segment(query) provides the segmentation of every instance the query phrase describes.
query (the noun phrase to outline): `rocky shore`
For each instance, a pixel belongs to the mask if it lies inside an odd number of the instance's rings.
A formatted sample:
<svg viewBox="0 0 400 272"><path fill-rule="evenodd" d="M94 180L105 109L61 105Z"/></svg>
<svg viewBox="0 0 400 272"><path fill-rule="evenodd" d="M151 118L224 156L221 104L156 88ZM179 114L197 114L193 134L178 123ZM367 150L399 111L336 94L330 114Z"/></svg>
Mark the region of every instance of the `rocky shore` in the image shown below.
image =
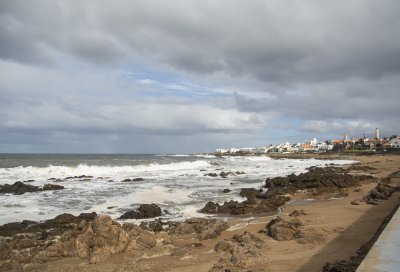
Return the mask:
<svg viewBox="0 0 400 272"><path fill-rule="evenodd" d="M128 211L120 217L118 222L103 214L83 213L79 215L63 214L43 222L24 221L0 225L0 271L54 271L55 266L57 271L109 271L119 267L119 271L322 271L355 271L351 270L341 270L340 265L356 253L358 248L372 237L382 221L398 203L398 180L389 174L399 170L400 156L360 157L361 163L345 167L330 166L325 168L311 167L307 173L266 179L263 188L243 188L239 194L247 200L221 203L208 202L199 212L214 216L211 218L191 218L181 222L170 222L157 218L164 213L156 203L142 205L136 210ZM18 194L43 190L63 189L48 184L41 188L22 183L0 186L0 193L13 193ZM124 221L131 218L147 220L138 225ZM347 247L342 252L332 253L338 245ZM356 235L350 242L344 238ZM313 257L317 253L321 256L317 261ZM230 220L224 220L223 216L229 216ZM224 173L228 179L230 174Z"/></svg>

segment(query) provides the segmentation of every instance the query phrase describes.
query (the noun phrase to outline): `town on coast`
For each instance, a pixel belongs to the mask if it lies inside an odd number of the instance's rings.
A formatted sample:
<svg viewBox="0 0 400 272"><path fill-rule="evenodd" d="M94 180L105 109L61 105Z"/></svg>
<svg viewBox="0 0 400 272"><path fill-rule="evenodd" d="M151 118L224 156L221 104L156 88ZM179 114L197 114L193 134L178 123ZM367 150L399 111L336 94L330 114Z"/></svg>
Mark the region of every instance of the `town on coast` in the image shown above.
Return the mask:
<svg viewBox="0 0 400 272"><path fill-rule="evenodd" d="M215 155L255 155L283 153L287 154L304 153L344 152L348 151L367 152L388 152L400 150L400 136L394 135L387 137L381 137L378 127L375 131L375 138L368 138L364 136L360 138L353 137L349 138L348 135L343 135L343 139L339 139L327 140L319 143L316 138L306 142L292 143L286 142L281 144L262 147L220 148L215 151Z"/></svg>

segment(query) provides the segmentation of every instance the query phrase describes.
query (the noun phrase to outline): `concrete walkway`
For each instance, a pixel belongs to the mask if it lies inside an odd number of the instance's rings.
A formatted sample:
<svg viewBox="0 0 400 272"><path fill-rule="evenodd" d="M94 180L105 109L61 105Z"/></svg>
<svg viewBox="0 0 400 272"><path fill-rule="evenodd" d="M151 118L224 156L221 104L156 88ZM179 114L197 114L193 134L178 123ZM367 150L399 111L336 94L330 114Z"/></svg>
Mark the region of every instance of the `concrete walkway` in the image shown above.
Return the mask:
<svg viewBox="0 0 400 272"><path fill-rule="evenodd" d="M392 218L367 255L356 271L359 272L400 272L400 212L398 209Z"/></svg>

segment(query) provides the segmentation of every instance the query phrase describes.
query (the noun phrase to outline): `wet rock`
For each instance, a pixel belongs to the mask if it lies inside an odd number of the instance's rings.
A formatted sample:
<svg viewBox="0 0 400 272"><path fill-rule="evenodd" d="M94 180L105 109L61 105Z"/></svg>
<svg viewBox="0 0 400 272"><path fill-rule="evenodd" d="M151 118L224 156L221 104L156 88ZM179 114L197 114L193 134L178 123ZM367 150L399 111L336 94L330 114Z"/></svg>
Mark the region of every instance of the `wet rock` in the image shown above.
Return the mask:
<svg viewBox="0 0 400 272"><path fill-rule="evenodd" d="M232 172L227 172L221 171L223 172L220 172L219 176L223 178L227 178L232 176L236 176L236 174Z"/></svg>
<svg viewBox="0 0 400 272"><path fill-rule="evenodd" d="M206 173L208 174L204 174L204 176L217 177L218 177L218 174L216 173Z"/></svg>
<svg viewBox="0 0 400 272"><path fill-rule="evenodd" d="M271 195L269 198L261 200L259 204L255 206L254 211L255 214L264 213L269 213L277 211L279 207L283 206L286 202L290 200L290 198L285 196L275 195Z"/></svg>
<svg viewBox="0 0 400 272"><path fill-rule="evenodd" d="M257 189L259 190L252 188L242 188L240 192L240 196L245 197L250 201L254 199L261 193L262 193L262 189Z"/></svg>
<svg viewBox="0 0 400 272"><path fill-rule="evenodd" d="M0 193L5 194L5 193L9 193L17 195L21 195L25 193L32 192L36 192L41 191L41 187L26 184L20 181L18 181L13 184L8 184L0 185Z"/></svg>
<svg viewBox="0 0 400 272"><path fill-rule="evenodd" d="M161 216L161 208L155 204L153 203L151 204L142 204L139 208L138 210L130 211L127 212L123 214L120 218L121 219L139 219L150 218L154 217Z"/></svg>
<svg viewBox="0 0 400 272"><path fill-rule="evenodd" d="M267 234L271 237L278 241L292 240L296 238L297 237L299 233L299 229L302 224L298 219L294 219L290 221L287 221L282 218L278 216L267 224Z"/></svg>
<svg viewBox="0 0 400 272"><path fill-rule="evenodd" d="M120 182L135 182L142 181L145 179L141 178L135 178L131 179L127 178L129 179L125 179Z"/></svg>
<svg viewBox="0 0 400 272"><path fill-rule="evenodd" d="M253 205L242 203L237 202L239 201L232 201L226 202L222 205L209 201L199 212L203 213L214 214L231 214L236 215L247 214L251 214L253 211Z"/></svg>
<svg viewBox="0 0 400 272"><path fill-rule="evenodd" d="M228 193L232 191L229 189L223 189L223 193Z"/></svg>
<svg viewBox="0 0 400 272"><path fill-rule="evenodd" d="M6 237L10 237L16 234L20 233L25 232L26 229L31 226L37 224L36 222L27 220L25 220L21 222L14 222L5 224L1 226L0 227L0 236Z"/></svg>
<svg viewBox="0 0 400 272"><path fill-rule="evenodd" d="M72 178L77 179L91 179L95 177L88 175L81 175L79 176L75 176Z"/></svg>
<svg viewBox="0 0 400 272"><path fill-rule="evenodd" d="M43 186L43 190L45 191L50 190L60 190L64 189L64 186L59 185L55 184L52 184L48 183L50 184L46 184Z"/></svg>
<svg viewBox="0 0 400 272"><path fill-rule="evenodd" d="M93 212L89 213L82 213L77 217L84 220L88 222L91 221L92 221L97 217L97 213L96 212Z"/></svg>
<svg viewBox="0 0 400 272"><path fill-rule="evenodd" d="M361 181L373 181L376 179L368 175L360 175L354 176L347 173L345 169L334 167L328 167L324 168L316 167L309 167L309 172L300 174L298 175L292 174L286 177L267 178L265 187L269 189L269 192L274 192L280 194L294 193L298 190L302 190L313 189L318 192L329 191L352 187L359 186Z"/></svg>
<svg viewBox="0 0 400 272"><path fill-rule="evenodd" d="M386 184L380 183L373 189L372 189L364 199L365 200L367 204L376 205L377 205L379 200L385 200L389 198L397 189L397 188L391 186Z"/></svg>
<svg viewBox="0 0 400 272"><path fill-rule="evenodd" d="M36 181L31 179L29 180L22 181L25 183L28 183Z"/></svg>

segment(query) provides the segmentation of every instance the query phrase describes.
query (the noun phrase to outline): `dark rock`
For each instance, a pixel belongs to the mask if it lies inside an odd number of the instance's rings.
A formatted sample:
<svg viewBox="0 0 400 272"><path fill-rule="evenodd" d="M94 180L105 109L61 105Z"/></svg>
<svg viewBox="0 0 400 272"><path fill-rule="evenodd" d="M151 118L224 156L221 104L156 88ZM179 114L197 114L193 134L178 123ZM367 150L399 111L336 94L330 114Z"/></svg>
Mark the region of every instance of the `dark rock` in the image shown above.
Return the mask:
<svg viewBox="0 0 400 272"><path fill-rule="evenodd" d="M4 193L3 194L7 193L11 193L16 195L20 195L29 192L36 192L41 191L41 188L37 187L39 186L27 185L20 181L18 181L13 184L8 184L0 185L0 193Z"/></svg>
<svg viewBox="0 0 400 272"><path fill-rule="evenodd" d="M81 175L79 176L75 176L72 178L77 179L90 179L95 178L93 176L85 175Z"/></svg>
<svg viewBox="0 0 400 272"><path fill-rule="evenodd" d="M254 213L258 214L261 213L268 213L275 212L277 211L279 207L283 206L286 202L290 200L290 198L288 197L277 195L273 195L267 199L263 199L254 209Z"/></svg>
<svg viewBox="0 0 400 272"><path fill-rule="evenodd" d="M26 180L22 182L27 183L28 183L36 181L34 180Z"/></svg>
<svg viewBox="0 0 400 272"><path fill-rule="evenodd" d="M240 192L240 196L245 197L249 200L257 198L255 197L262 192L262 189L256 190L258 189L250 188L242 188Z"/></svg>
<svg viewBox="0 0 400 272"><path fill-rule="evenodd" d="M376 205L377 205L379 200L385 200L389 198L397 189L397 188L391 186L386 184L380 183L373 189L372 189L364 199L365 200L367 204Z"/></svg>
<svg viewBox="0 0 400 272"><path fill-rule="evenodd" d="M223 193L228 193L232 191L229 189L223 189Z"/></svg>
<svg viewBox="0 0 400 272"><path fill-rule="evenodd" d="M216 173L206 173L208 174L204 174L204 176L217 177L218 177L218 174Z"/></svg>
<svg viewBox="0 0 400 272"><path fill-rule="evenodd" d="M64 186L59 185L55 184L45 184L42 189L45 191L50 190L60 190L64 189Z"/></svg>
<svg viewBox="0 0 400 272"><path fill-rule="evenodd" d="M138 210L130 211L127 212L123 214L120 218L121 219L137 219L150 218L154 217L161 216L161 208L155 204L153 203L151 204L142 204L139 208Z"/></svg>
<svg viewBox="0 0 400 272"><path fill-rule="evenodd" d="M142 181L145 179L141 178L135 178L131 179L127 178L129 179L125 179L120 182L133 182Z"/></svg>
<svg viewBox="0 0 400 272"><path fill-rule="evenodd" d="M10 237L18 233L22 233L25 232L26 229L31 226L37 224L36 222L27 220L25 220L21 222L14 222L5 224L1 226L0 227L0 236L9 237Z"/></svg>
<svg viewBox="0 0 400 272"><path fill-rule="evenodd" d="M236 215L247 214L251 214L253 210L253 206L248 204L240 203L236 201L232 201L226 202L222 205L209 201L199 212L203 213L214 214L231 214Z"/></svg>
<svg viewBox="0 0 400 272"><path fill-rule="evenodd" d="M360 205L360 203L356 201L353 201L349 203L352 205Z"/></svg>
<svg viewBox="0 0 400 272"><path fill-rule="evenodd" d="M131 210L133 211L128 211L123 214L118 218L120 219L140 219L141 217L139 212L135 210Z"/></svg>
<svg viewBox="0 0 400 272"><path fill-rule="evenodd" d="M92 221L97 217L97 213L95 212L91 212L93 213L82 213L77 217L84 220L88 222L91 221Z"/></svg>
<svg viewBox="0 0 400 272"><path fill-rule="evenodd" d="M359 186L361 181L367 180L372 182L376 179L368 175L360 175L354 176L347 173L345 169L336 167L328 167L324 168L316 167L309 167L309 172L300 174L298 175L292 174L286 177L267 178L265 187L269 189L269 192L273 192L281 194L293 193L298 190L313 189L319 192L336 190L344 188Z"/></svg>
<svg viewBox="0 0 400 272"><path fill-rule="evenodd" d="M224 172L224 171L220 173L219 176L223 178L228 178L230 176L235 176L236 174L232 172Z"/></svg>
<svg viewBox="0 0 400 272"><path fill-rule="evenodd" d="M296 238L298 234L299 230L299 228L302 224L298 219L294 219L290 221L287 221L282 218L278 216L267 224L267 231L268 235L276 240L281 241L288 240L292 240Z"/></svg>

